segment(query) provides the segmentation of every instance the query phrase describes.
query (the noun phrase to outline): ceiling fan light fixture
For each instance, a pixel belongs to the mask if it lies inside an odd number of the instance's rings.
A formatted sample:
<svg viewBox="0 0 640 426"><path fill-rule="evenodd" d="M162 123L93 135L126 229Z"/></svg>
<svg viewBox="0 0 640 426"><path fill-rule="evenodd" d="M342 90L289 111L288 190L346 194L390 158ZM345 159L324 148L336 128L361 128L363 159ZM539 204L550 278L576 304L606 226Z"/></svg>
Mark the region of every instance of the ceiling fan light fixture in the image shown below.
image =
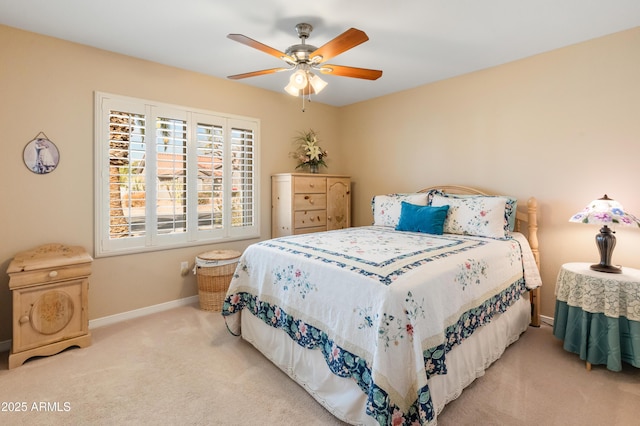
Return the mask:
<svg viewBox="0 0 640 426"><path fill-rule="evenodd" d="M285 86L285 91L292 96L296 96L297 98L301 92L301 90L295 87L290 83Z"/></svg>
<svg viewBox="0 0 640 426"><path fill-rule="evenodd" d="M293 96L316 94L323 90L327 85L328 83L309 71L301 69L299 69L290 76L289 82L285 88L286 92Z"/></svg>
<svg viewBox="0 0 640 426"><path fill-rule="evenodd" d="M316 94L323 90L327 85L328 83L326 82L316 75L312 73L309 73L309 84L312 86L313 90Z"/></svg>
<svg viewBox="0 0 640 426"><path fill-rule="evenodd" d="M296 88L300 90L305 88L308 84L307 71L300 69L299 69L293 73L290 78L289 84L293 85Z"/></svg>
<svg viewBox="0 0 640 426"><path fill-rule="evenodd" d="M285 88L286 92L293 96L298 96L309 84L309 82L305 70L299 69L290 75L289 82Z"/></svg>

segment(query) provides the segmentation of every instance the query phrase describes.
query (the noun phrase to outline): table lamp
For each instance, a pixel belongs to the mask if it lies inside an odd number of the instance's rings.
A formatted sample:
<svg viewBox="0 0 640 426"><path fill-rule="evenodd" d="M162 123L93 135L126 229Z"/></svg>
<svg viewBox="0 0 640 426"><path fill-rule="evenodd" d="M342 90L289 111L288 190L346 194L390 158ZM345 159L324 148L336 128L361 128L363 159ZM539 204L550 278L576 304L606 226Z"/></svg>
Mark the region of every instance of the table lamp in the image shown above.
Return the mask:
<svg viewBox="0 0 640 426"><path fill-rule="evenodd" d="M582 211L572 216L569 221L572 222L603 225L599 232L595 238L600 255L600 262L591 266L592 270L609 273L621 273L623 269L619 266L615 266L611 265L612 253L616 243L616 238L613 232L608 225L636 226L640 227L640 221L634 216L625 212L621 204L605 195L601 198L593 201Z"/></svg>

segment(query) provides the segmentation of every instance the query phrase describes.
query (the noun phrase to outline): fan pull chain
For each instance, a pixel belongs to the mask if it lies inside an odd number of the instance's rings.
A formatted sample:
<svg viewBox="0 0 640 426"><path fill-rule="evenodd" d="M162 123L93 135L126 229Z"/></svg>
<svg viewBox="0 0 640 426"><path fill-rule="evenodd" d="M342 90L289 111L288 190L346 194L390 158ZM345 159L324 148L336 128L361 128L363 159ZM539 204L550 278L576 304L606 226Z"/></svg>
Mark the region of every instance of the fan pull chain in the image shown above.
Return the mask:
<svg viewBox="0 0 640 426"><path fill-rule="evenodd" d="M305 112L305 90L303 87L301 96L302 98L302 112ZM310 104L311 100L311 90L310 88L306 95L307 96L307 100ZM310 85L308 85L304 88L306 88L310 87Z"/></svg>

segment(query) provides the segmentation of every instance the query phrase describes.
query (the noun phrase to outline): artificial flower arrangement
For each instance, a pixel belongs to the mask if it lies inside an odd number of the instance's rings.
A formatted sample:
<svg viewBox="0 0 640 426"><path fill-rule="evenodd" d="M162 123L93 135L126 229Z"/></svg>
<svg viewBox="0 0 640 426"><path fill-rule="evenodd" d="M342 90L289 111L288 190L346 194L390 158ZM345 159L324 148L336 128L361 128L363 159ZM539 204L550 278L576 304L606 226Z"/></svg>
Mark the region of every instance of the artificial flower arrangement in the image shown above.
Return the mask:
<svg viewBox="0 0 640 426"><path fill-rule="evenodd" d="M296 151L292 152L291 156L300 162L295 169L308 167L312 173L317 173L320 165L327 167L324 158L328 156L328 152L318 145L319 139L316 133L311 129L307 131L300 132L299 135L294 138L294 142L297 146Z"/></svg>

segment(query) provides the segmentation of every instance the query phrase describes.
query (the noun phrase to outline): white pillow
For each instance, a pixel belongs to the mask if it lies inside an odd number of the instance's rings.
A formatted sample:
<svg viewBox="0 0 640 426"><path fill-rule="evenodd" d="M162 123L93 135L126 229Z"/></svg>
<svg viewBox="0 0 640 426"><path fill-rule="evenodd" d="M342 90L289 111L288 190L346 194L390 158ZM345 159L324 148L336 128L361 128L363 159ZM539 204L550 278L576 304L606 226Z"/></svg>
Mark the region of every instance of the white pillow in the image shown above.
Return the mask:
<svg viewBox="0 0 640 426"><path fill-rule="evenodd" d="M379 226L386 226L395 228L398 224L400 218L402 201L404 201L414 205L425 206L427 205L427 193L406 193L404 194L398 194L378 195L373 197L372 204L374 220L374 225Z"/></svg>
<svg viewBox="0 0 640 426"><path fill-rule="evenodd" d="M478 236L503 239L508 236L505 230L505 211L506 199L501 197L482 197L458 198L446 197L436 194L435 194L430 205L437 206L449 205L448 213L444 225L444 233Z"/></svg>

